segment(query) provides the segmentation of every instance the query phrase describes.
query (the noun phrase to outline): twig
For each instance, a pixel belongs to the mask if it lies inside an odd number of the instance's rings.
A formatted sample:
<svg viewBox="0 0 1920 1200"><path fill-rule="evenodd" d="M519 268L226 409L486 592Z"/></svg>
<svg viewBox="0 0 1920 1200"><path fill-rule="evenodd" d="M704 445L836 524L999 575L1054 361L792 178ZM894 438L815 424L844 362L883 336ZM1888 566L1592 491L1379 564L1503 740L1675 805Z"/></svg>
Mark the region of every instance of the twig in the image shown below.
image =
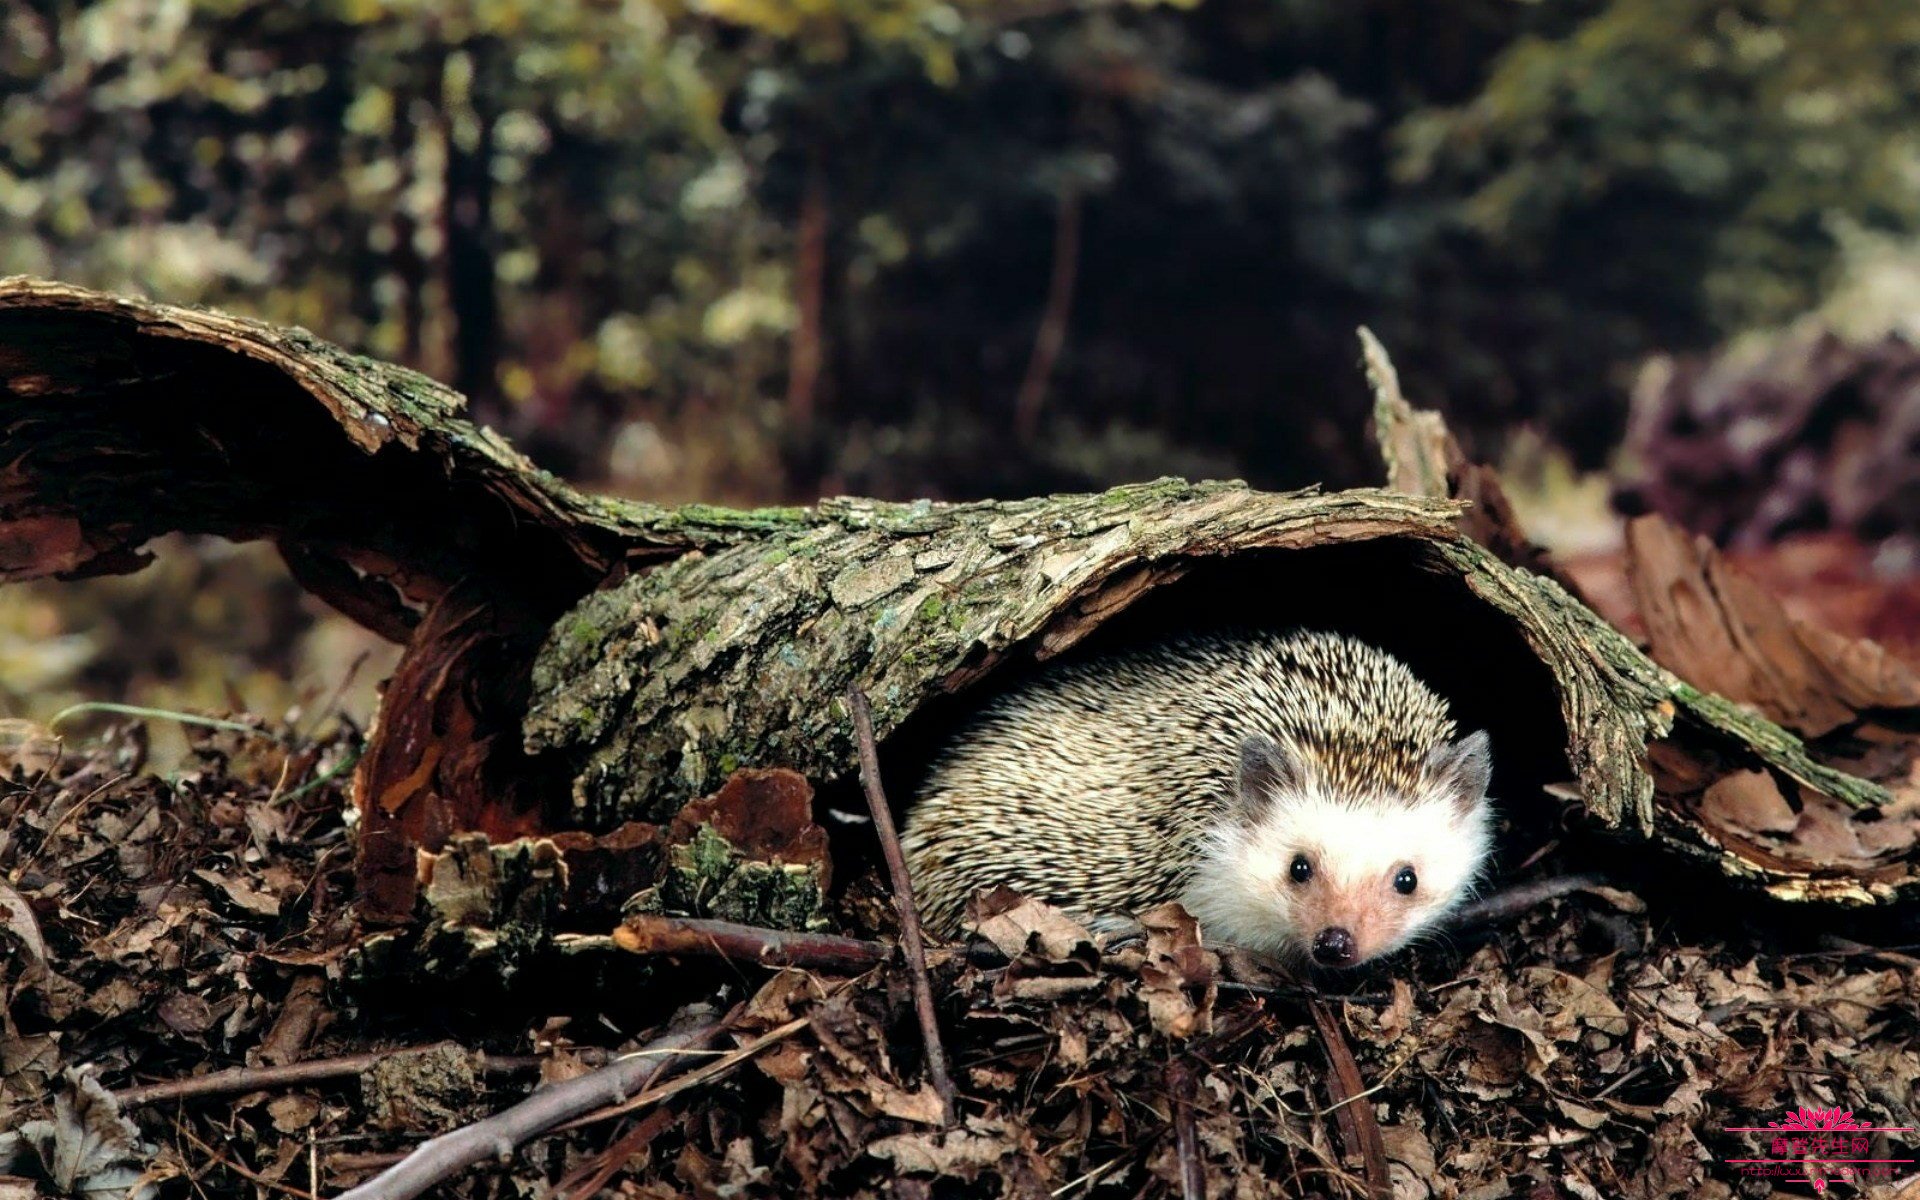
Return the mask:
<svg viewBox="0 0 1920 1200"><path fill-rule="evenodd" d="M1138 1148L1124 1152L1105 1163L1088 1171L1049 1194L1055 1200L1059 1200L1075 1189L1085 1185L1089 1188L1115 1169L1129 1162L1138 1153Z"/></svg>
<svg viewBox="0 0 1920 1200"><path fill-rule="evenodd" d="M1373 1200L1390 1200L1392 1189L1383 1138L1373 1111L1369 1105L1349 1102L1366 1093L1366 1085L1332 1010L1324 1001L1313 1000L1309 1007L1327 1052L1332 1074L1329 1085L1336 1120L1350 1151L1358 1154L1363 1161L1369 1197Z"/></svg>
<svg viewBox="0 0 1920 1200"><path fill-rule="evenodd" d="M952 1127L956 1114L955 1088L949 1075L927 970L922 930L907 867L881 779L870 706L866 696L856 685L849 688L846 701L855 727L863 787L890 875L902 929L902 942L911 978L914 1000L925 1044L929 1078L943 1102L943 1127Z"/></svg>
<svg viewBox="0 0 1920 1200"><path fill-rule="evenodd" d="M640 954L697 955L749 966L790 967L839 974L855 974L890 960L893 950L883 942L833 935L798 933L710 919L647 916L639 919L629 915L623 928L612 935L562 934L556 937L555 947L565 955L623 952ZM929 962L959 959L974 967L988 970L1008 967L1009 959L991 944L974 940L965 946L927 946Z"/></svg>
<svg viewBox="0 0 1920 1200"><path fill-rule="evenodd" d="M171 1100L257 1091L359 1075L383 1061L400 1056L425 1052L446 1043L442 1043L305 1061L281 1066L233 1068L196 1076L121 1089L112 1093L121 1110L133 1109ZM482 1056L482 1069L490 1073L504 1073L527 1070L538 1065L538 1058Z"/></svg>
<svg viewBox="0 0 1920 1200"><path fill-rule="evenodd" d="M493 1157L505 1159L520 1145L584 1114L643 1090L688 1053L706 1049L728 1025L732 1017L695 1026L656 1040L641 1053L625 1056L600 1069L536 1091L528 1099L496 1115L424 1142L398 1163L372 1179L342 1194L337 1200L408 1200L447 1180L468 1167Z"/></svg>
<svg viewBox="0 0 1920 1200"><path fill-rule="evenodd" d="M181 1123L175 1127L214 1162L257 1185L280 1191L305 1200L320 1200L315 1194L267 1177L248 1168L238 1162L223 1155L196 1136Z"/></svg>
<svg viewBox="0 0 1920 1200"><path fill-rule="evenodd" d="M1167 1082L1173 1109L1173 1124L1183 1200L1206 1200L1206 1173L1198 1151L1197 1126L1191 1103L1192 1080L1189 1071L1182 1065L1177 1063L1167 1071Z"/></svg>
<svg viewBox="0 0 1920 1200"><path fill-rule="evenodd" d="M1458 930L1496 923L1517 916L1551 900L1582 891L1587 891L1609 886L1602 877L1590 873L1551 877L1512 887L1462 906L1447 923L1450 928Z"/></svg>
<svg viewBox="0 0 1920 1200"><path fill-rule="evenodd" d="M650 915L631 915L613 933L612 942L621 949L636 954L696 955L777 967L794 967L843 974L858 974L885 962L889 952L882 943L832 935L770 930L723 921Z"/></svg>
<svg viewBox="0 0 1920 1200"><path fill-rule="evenodd" d="M353 1173L390 1166L404 1159L407 1153L403 1152L368 1152L364 1153L346 1152L328 1154L324 1160L326 1168L331 1174Z"/></svg>
<svg viewBox="0 0 1920 1200"><path fill-rule="evenodd" d="M1270 984L1233 980L1218 980L1214 986L1221 992L1298 1000L1323 1000L1374 1006L1391 1004L1394 998L1390 992L1331 993L1309 986Z"/></svg>

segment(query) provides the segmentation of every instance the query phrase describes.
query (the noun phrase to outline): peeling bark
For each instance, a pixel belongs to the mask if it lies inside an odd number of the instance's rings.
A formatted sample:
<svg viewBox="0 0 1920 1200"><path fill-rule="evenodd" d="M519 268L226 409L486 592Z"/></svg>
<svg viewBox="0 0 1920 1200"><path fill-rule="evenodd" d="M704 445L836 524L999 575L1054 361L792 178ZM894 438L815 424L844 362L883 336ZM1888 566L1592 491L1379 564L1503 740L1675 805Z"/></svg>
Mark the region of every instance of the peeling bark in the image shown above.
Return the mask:
<svg viewBox="0 0 1920 1200"><path fill-rule="evenodd" d="M355 785L369 833L362 845L362 886L395 916L411 899L411 854L469 828L505 835L663 819L745 766L788 766L823 784L848 776L856 756L841 698L851 684L871 697L881 738L947 718L980 687L1149 617L1177 628L1188 609L1232 599L1246 612L1289 613L1310 602L1333 623L1362 599L1403 648L1441 648L1472 664L1480 636L1509 665L1470 682L1482 712L1551 732L1590 816L1628 838L1649 838L1789 897L1879 901L1916 888L1908 862L1875 873L1809 872L1718 842L1682 809L1656 801L1650 743L1766 768L1857 808L1884 801L1883 789L1810 760L1799 739L1747 710L1682 683L1509 546L1517 566L1480 544L1459 502L1380 491L1267 495L1236 484L1164 480L1095 494L959 505L832 500L810 509L672 509L584 496L536 470L496 437L465 422L459 397L422 376L343 352L302 332L30 280L0 281L0 427L8 452L0 479L0 579L134 569L145 540L170 529L278 541L302 581L362 621L409 642ZM1516 806L1543 802L1537 791L1503 798Z"/></svg>

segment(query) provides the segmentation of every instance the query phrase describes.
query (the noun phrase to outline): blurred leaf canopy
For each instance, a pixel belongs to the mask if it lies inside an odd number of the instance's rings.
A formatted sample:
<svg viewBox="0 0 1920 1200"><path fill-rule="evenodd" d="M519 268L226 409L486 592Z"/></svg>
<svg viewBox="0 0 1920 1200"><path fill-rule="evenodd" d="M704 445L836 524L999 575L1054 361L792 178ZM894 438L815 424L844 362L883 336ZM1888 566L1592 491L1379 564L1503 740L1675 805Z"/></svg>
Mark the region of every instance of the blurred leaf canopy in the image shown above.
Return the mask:
<svg viewBox="0 0 1920 1200"><path fill-rule="evenodd" d="M1170 471L1286 484L1367 479L1353 326L1370 323L1393 350L1410 389L1487 442L1518 421L1535 420L1588 463L1618 440L1627 377L1648 351L1692 348L1811 309L1832 287L1840 242L1858 232L1905 238L1919 222L1920 8L1893 0L1204 0L1185 4L1108 0L466 0L21 0L0 19L0 272L29 272L291 321L450 380L551 466L663 498L766 499L829 490L964 496L1096 484Z"/></svg>

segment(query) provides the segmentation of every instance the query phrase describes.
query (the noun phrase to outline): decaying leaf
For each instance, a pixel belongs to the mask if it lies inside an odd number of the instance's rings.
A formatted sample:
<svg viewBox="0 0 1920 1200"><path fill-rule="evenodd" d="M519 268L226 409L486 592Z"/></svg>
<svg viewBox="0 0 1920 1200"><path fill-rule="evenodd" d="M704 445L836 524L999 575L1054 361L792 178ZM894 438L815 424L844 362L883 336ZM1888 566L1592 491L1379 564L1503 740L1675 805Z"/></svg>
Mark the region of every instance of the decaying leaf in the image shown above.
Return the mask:
<svg viewBox="0 0 1920 1200"><path fill-rule="evenodd" d="M455 1045L441 1045L382 1059L361 1076L361 1086L371 1120L383 1127L446 1131L467 1116L482 1090L474 1056Z"/></svg>
<svg viewBox="0 0 1920 1200"><path fill-rule="evenodd" d="M965 1180L976 1178L982 1170L994 1167L1016 1151L1003 1128L987 1122L971 1122L961 1129L939 1133L904 1134L875 1141L867 1150L870 1155L885 1162L902 1174L934 1175Z"/></svg>
<svg viewBox="0 0 1920 1200"><path fill-rule="evenodd" d="M157 1194L151 1186L142 1186L146 1165L153 1160L155 1148L143 1140L139 1129L125 1117L97 1078L85 1072L69 1071L55 1097L51 1118L24 1122L11 1132L0 1132L0 1170L31 1175L48 1183L59 1195L97 1197L133 1197L138 1200Z"/></svg>
<svg viewBox="0 0 1920 1200"><path fill-rule="evenodd" d="M1177 903L1164 905L1141 914L1140 920L1147 932L1147 962L1140 968L1144 994L1153 1026L1160 1033L1182 1038L1210 1032L1218 964L1213 954L1201 946L1198 922Z"/></svg>
<svg viewBox="0 0 1920 1200"><path fill-rule="evenodd" d="M1094 938L1085 928L1056 908L1021 896L1010 889L999 886L970 899L966 927L988 941L1011 960L1031 955L1048 962L1062 962L1083 957L1093 950Z"/></svg>

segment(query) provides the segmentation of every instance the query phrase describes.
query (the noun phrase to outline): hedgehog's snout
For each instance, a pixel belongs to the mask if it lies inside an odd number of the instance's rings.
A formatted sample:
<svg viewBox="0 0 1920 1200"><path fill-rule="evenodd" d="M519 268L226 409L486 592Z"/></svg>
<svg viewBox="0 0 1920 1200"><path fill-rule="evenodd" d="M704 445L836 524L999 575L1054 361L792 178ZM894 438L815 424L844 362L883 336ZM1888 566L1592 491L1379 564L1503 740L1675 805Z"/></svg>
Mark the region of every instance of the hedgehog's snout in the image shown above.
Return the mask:
<svg viewBox="0 0 1920 1200"><path fill-rule="evenodd" d="M1334 926L1321 929L1312 941L1311 951L1313 959L1322 966L1339 967L1352 965L1357 957L1357 945L1353 934L1344 927Z"/></svg>

